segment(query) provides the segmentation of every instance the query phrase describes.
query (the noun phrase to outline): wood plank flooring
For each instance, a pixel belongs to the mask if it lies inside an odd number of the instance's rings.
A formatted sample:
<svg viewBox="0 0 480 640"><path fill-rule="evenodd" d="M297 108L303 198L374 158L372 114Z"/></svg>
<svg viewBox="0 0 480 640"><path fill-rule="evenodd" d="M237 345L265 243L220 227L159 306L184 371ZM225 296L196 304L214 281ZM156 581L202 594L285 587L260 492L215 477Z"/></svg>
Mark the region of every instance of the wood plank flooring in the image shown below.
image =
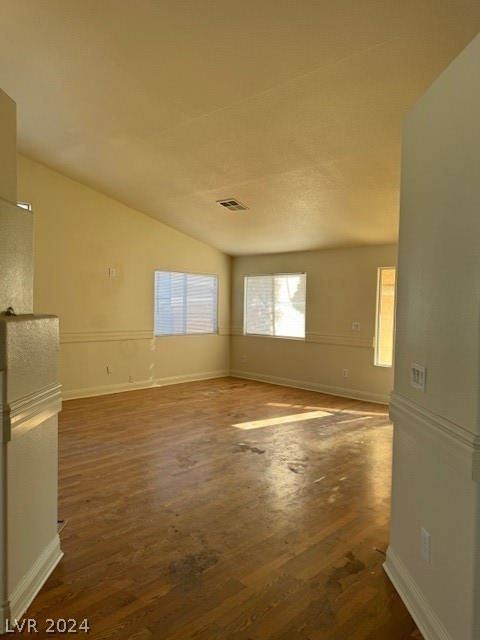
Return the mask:
<svg viewBox="0 0 480 640"><path fill-rule="evenodd" d="M46 618L70 618L90 621L89 638L121 639L216 640L422 640L412 620L381 567L388 542L392 428L385 407L306 391L229 378L65 402L60 419L60 518L68 521L60 536L65 556L24 616L37 619L41 631Z"/></svg>

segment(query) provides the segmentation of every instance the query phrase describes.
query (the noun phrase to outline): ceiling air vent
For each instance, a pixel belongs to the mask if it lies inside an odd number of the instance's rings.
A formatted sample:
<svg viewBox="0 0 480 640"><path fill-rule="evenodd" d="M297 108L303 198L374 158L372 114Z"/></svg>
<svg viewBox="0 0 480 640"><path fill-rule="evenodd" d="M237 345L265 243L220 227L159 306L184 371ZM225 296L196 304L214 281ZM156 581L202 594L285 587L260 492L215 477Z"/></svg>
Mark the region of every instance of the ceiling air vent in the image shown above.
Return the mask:
<svg viewBox="0 0 480 640"><path fill-rule="evenodd" d="M234 199L230 198L231 199L225 199L219 200L216 202L230 211L243 211L248 209L247 207L241 204L241 203Z"/></svg>

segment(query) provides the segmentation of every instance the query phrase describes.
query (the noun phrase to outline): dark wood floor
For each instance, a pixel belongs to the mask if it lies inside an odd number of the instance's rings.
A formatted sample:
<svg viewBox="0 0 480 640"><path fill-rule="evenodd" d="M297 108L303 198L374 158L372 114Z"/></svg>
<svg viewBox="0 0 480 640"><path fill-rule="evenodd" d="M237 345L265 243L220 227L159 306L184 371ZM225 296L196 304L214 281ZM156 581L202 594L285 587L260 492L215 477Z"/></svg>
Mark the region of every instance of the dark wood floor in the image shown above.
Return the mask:
<svg viewBox="0 0 480 640"><path fill-rule="evenodd" d="M61 535L65 556L25 615L41 621L50 618L89 619L91 638L127 639L268 640L401 640L422 638L381 567L388 542L392 428L385 407L315 393L230 378L65 402L60 422L60 517L69 520Z"/></svg>

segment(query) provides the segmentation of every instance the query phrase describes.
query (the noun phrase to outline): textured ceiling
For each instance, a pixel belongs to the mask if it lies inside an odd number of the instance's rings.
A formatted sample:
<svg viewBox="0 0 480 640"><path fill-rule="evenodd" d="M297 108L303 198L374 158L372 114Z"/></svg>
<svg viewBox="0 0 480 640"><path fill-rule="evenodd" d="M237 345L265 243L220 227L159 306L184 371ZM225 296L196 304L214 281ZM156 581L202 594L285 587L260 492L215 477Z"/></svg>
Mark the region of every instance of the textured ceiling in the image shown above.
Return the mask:
<svg viewBox="0 0 480 640"><path fill-rule="evenodd" d="M137 0L0 0L0 87L17 101L20 152L190 235L233 255L396 242L398 221L401 125L407 110L480 29L480 3L476 0ZM232 213L215 203L218 199L234 197L250 208L246 212Z"/></svg>

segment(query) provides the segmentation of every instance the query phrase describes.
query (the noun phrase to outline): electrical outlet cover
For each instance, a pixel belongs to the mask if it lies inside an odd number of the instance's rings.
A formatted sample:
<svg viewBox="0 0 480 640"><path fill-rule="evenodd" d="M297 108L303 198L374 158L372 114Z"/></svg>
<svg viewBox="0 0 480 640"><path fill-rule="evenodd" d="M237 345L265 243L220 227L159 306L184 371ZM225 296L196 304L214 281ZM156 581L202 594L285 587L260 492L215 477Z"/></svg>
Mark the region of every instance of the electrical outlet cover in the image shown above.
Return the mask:
<svg viewBox="0 0 480 640"><path fill-rule="evenodd" d="M410 383L411 387L420 390L424 392L426 383L426 366L422 365L412 362L410 366Z"/></svg>
<svg viewBox="0 0 480 640"><path fill-rule="evenodd" d="M420 549L421 557L428 563L430 563L430 534L422 527L420 531Z"/></svg>

